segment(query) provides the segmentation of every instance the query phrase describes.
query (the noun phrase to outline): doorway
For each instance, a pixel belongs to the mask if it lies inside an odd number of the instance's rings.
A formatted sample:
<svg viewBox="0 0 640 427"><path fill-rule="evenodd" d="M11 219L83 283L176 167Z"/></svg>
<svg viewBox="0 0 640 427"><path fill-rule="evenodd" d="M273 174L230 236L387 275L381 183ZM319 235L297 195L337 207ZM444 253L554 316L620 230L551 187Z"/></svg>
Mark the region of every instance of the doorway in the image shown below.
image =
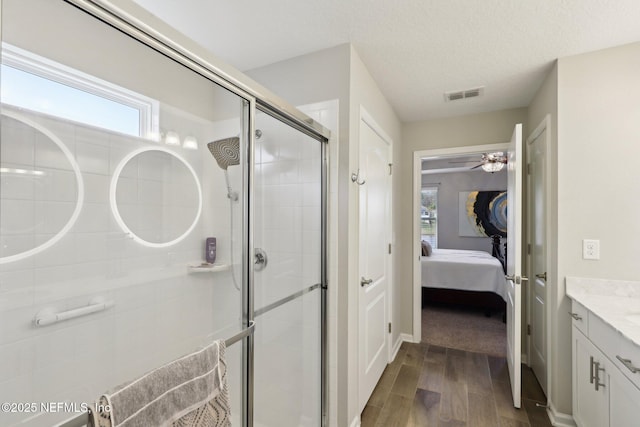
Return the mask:
<svg viewBox="0 0 640 427"><path fill-rule="evenodd" d="M422 261L421 254L424 250L420 242L420 206L422 163L423 158L439 159L443 157L469 153L483 153L481 166L486 171L500 170L506 163L508 173L507 190L505 195L508 199L509 209L506 219L508 234L508 255L498 272L501 281L497 279L495 293L505 292L502 297L506 303L507 337L507 359L514 406L519 409L521 402L521 293L522 283L528 279L522 275L521 252L520 248L521 242L522 170L522 124L516 124L509 144L471 147L461 147L453 149L431 150L414 152L414 255L413 259L414 297L414 341L419 343L422 337L421 310L421 294L423 283L423 276L428 276L441 269L442 262L434 263ZM463 215L471 217L471 213L480 214L476 210L477 202L463 204L464 208L459 214L461 235ZM471 223L484 231L491 231L479 217ZM465 261L465 270L470 271L478 262ZM489 255L477 251L473 257L485 257L489 263ZM450 273L457 269L451 267L452 261L448 260L446 264ZM472 277L469 282L477 284L485 283ZM436 281L425 279L425 283L429 283L428 288ZM496 157L503 164L494 164Z"/></svg>
<svg viewBox="0 0 640 427"><path fill-rule="evenodd" d="M413 209L414 214L413 233L414 238L413 251L413 314L413 338L414 342L420 342L422 335L422 323L421 319L422 315L421 304L422 299L421 272L421 250L422 228L421 214L422 208L422 164L425 159L435 160L456 157L474 155L480 156L482 153L491 152L507 151L508 144L492 144L490 145L483 145L445 149L423 150L414 152L414 164L413 173L414 179L413 192L414 196ZM439 183L433 182L427 182L428 186L433 186Z"/></svg>
<svg viewBox="0 0 640 427"><path fill-rule="evenodd" d="M506 168L503 163L499 166L501 170L489 173L482 169L482 154L473 153L433 158L427 157L422 159L420 198L420 243L429 249L423 252L420 262L421 274L421 341L434 345L502 357L506 357L506 326L503 321L505 310L505 293L494 292L498 286L504 291L504 268L502 264L506 231L505 193L508 181ZM473 211L486 208L490 216L480 215L474 218L467 215L469 206ZM487 228L472 227L477 219L488 220ZM495 209L489 211L489 206L496 204Z"/></svg>

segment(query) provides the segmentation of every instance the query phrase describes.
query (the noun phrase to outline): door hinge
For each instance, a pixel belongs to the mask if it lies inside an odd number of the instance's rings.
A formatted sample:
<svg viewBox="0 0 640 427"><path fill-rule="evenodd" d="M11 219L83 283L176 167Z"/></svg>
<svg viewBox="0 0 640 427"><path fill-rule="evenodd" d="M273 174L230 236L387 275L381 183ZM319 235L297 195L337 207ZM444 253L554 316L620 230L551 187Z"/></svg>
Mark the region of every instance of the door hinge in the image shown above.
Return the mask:
<svg viewBox="0 0 640 427"><path fill-rule="evenodd" d="M390 242L388 245L388 253L391 254L392 252L392 247Z"/></svg>
<svg viewBox="0 0 640 427"><path fill-rule="evenodd" d="M527 166L527 174L530 175L531 175L531 163L528 163Z"/></svg>
<svg viewBox="0 0 640 427"><path fill-rule="evenodd" d="M388 164L389 168L389 175L392 175L392 163L390 163Z"/></svg>
<svg viewBox="0 0 640 427"><path fill-rule="evenodd" d="M531 333L531 326L529 323L527 326L527 335L529 335L530 337Z"/></svg>
<svg viewBox="0 0 640 427"><path fill-rule="evenodd" d="M392 325L390 321L388 324L388 333L391 333L391 325Z"/></svg>
<svg viewBox="0 0 640 427"><path fill-rule="evenodd" d="M531 252L531 244L529 244L531 243L527 244L527 254L529 254L530 256Z"/></svg>

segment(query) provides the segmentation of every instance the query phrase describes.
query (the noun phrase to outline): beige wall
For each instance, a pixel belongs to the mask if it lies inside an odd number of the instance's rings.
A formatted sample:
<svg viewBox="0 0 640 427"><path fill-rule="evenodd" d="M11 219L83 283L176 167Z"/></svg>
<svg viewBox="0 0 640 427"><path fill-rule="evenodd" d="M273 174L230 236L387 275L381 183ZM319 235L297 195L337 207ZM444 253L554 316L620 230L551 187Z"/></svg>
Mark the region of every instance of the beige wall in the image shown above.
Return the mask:
<svg viewBox="0 0 640 427"><path fill-rule="evenodd" d="M397 173L394 177L396 188L394 195L398 208L396 232L395 282L399 285L396 306L404 308L399 311L399 327L402 333L413 334L413 295L413 258L412 254L413 244L413 224L415 219L412 211L413 197L413 156L415 151L503 143L509 143L515 124L526 122L526 108L520 108L465 116L408 123L404 124L402 131L403 141L395 161Z"/></svg>
<svg viewBox="0 0 640 427"><path fill-rule="evenodd" d="M640 265L636 260L639 244L635 236L640 235L640 202L626 194L634 194L634 188L640 180L640 171L634 162L640 155L637 126L640 121L640 111L637 100L640 95L640 42L608 49L559 59L529 106L528 119L529 128L534 129L548 113L551 119L549 138L549 167L550 239L548 243L548 269L551 315L549 328L551 356L549 362L551 377L548 393L553 412L572 414L571 371L571 322L566 314L570 309L570 302L565 293L565 277L571 276L634 280L640 276ZM582 242L585 238L601 240L601 260L582 260ZM607 154L611 154L612 162L601 162Z"/></svg>
<svg viewBox="0 0 640 427"><path fill-rule="evenodd" d="M638 262L640 227L640 199L635 196L640 176L637 160L640 156L638 125L640 121L640 83L640 42L600 51L559 59L557 77L558 102L557 153L557 218L558 222L557 261L557 318L551 329L557 333L553 350L557 376L554 387L554 399L560 412L571 413L570 355L570 320L565 314L570 308L570 302L565 296L564 280L568 276L637 280L640 276L640 266ZM597 261L581 259L583 238L599 239L601 244L601 259Z"/></svg>
<svg viewBox="0 0 640 427"><path fill-rule="evenodd" d="M558 188L559 254L560 276L571 275L628 280L637 280L640 276L640 266L638 262L640 227L640 198L636 197L640 173L637 161L640 156L640 143L638 127L640 123L640 83L640 42L559 60L558 82L559 100L558 155L559 161ZM601 239L601 259L597 261L581 260L581 244L583 238Z"/></svg>
<svg viewBox="0 0 640 427"><path fill-rule="evenodd" d="M507 191L507 169L494 173L488 173L479 168L473 171L422 175L422 186L427 187L437 182L438 195L437 200L438 205L437 248L452 249L478 250L491 253L493 248L491 237L459 237L459 193L463 191ZM503 243L507 241L503 238Z"/></svg>

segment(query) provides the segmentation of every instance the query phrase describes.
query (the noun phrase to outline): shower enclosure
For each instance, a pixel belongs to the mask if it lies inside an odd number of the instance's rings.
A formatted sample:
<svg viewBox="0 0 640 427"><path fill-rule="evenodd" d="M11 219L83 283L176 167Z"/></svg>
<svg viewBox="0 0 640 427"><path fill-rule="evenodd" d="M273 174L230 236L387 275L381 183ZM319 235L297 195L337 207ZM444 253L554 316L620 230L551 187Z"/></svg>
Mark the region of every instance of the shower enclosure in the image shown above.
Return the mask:
<svg viewBox="0 0 640 427"><path fill-rule="evenodd" d="M242 338L226 350L233 426L322 426L326 417L326 147L328 132L319 124L253 88L241 78L220 71L139 20L142 15L135 7L117 8L105 1L71 0L2 0L0 159L0 402L9 403L0 410L0 426L84 425L86 406L106 391L219 339Z"/></svg>

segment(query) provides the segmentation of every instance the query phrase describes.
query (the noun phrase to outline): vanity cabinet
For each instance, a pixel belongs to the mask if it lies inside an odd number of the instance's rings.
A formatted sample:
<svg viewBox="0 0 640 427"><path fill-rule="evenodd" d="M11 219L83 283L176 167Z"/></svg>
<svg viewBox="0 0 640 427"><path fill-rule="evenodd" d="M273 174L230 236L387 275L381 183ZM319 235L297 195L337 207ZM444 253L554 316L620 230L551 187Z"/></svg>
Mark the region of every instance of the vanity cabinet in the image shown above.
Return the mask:
<svg viewBox="0 0 640 427"><path fill-rule="evenodd" d="M610 391L609 396L610 406L609 410L611 427L628 427L640 425L639 415L640 407L640 390L634 385L624 376L620 375L620 371L615 368L610 376Z"/></svg>
<svg viewBox="0 0 640 427"><path fill-rule="evenodd" d="M579 427L601 427L609 425L609 383L608 374L609 368L606 357L575 327L573 327L573 397L574 419Z"/></svg>
<svg viewBox="0 0 640 427"><path fill-rule="evenodd" d="M573 323L572 332L572 348L573 364L572 368L573 388L573 416L578 427L635 427L639 426L640 390L622 369L626 369L633 374L617 357L624 338L616 331L591 313L582 306L574 301L572 308ZM634 375L640 376L640 371Z"/></svg>

